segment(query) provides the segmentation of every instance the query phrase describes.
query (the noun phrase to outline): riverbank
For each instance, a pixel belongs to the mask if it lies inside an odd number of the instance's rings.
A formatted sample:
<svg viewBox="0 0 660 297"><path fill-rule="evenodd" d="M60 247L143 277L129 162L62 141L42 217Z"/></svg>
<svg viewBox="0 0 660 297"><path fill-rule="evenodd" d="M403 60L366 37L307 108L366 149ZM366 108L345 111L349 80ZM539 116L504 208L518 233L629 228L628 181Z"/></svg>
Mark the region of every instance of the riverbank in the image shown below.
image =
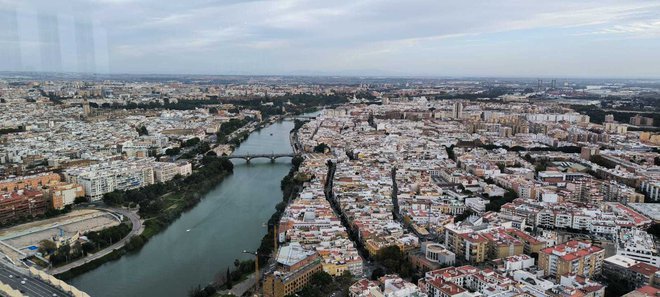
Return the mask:
<svg viewBox="0 0 660 297"><path fill-rule="evenodd" d="M113 261L109 261L100 267L71 279L69 283L96 297L131 296L155 297L159 296L185 296L199 284L207 284L213 282L220 274L225 275L227 268L234 269L234 259L249 260L255 258L240 252L244 250L255 250L260 244L261 235L266 233L265 223L271 216L275 207L281 200L281 180L291 169L290 159L278 159L273 163L267 159L256 159L247 164L241 159L232 160L234 166L233 173L228 175L208 193L204 195L196 206L185 212L171 224L155 235L137 252L124 255ZM273 124L253 133L235 150L234 154L252 154L291 153L291 148L288 140L289 132L293 126L293 121L285 120Z"/></svg>
<svg viewBox="0 0 660 297"><path fill-rule="evenodd" d="M149 239L163 230L186 211L198 204L203 196L216 186L228 175L233 171L233 164L225 158L208 157L202 160L202 166L186 178L180 177L166 183L123 192L114 192L103 198L108 205L122 205L128 202L140 205L139 215L144 221L144 227L141 233L130 238L125 244L109 253L79 266L54 275L59 279L67 280L89 271L109 261L115 260L128 253L138 251Z"/></svg>
<svg viewBox="0 0 660 297"><path fill-rule="evenodd" d="M185 178L180 177L161 185L153 185L143 188L122 192L114 192L104 198L105 204L119 206L134 203L140 205L140 215L145 221L139 225L140 233L122 239L122 244L111 245L112 251L105 250L100 254L89 259L83 258L85 262L72 265L66 269L59 269L52 273L56 277L63 280L67 280L94 269L107 262L115 260L128 253L138 251L149 239L163 230L183 213L197 205L203 196L220 183L229 174L233 172L233 164L226 159L222 158L215 160L209 159L214 157L206 157L200 161L202 166L196 170L189 176ZM231 141L238 141L237 146L247 138L242 130L238 135L229 134ZM153 197L154 192L159 194L155 203L152 199L146 199L148 204L140 204L142 201L135 201L136 197ZM255 129L247 127L248 135L261 125L254 125ZM246 128L242 127L236 130Z"/></svg>

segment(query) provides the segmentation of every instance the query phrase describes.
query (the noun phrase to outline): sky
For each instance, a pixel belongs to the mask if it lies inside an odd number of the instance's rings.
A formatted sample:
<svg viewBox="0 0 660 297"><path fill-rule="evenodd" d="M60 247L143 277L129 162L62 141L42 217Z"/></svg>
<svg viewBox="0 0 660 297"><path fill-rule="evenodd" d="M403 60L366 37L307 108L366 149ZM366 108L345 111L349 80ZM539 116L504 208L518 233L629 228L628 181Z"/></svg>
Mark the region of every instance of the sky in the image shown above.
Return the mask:
<svg viewBox="0 0 660 297"><path fill-rule="evenodd" d="M660 78L660 1L656 0L482 0L348 0L267 0L263 1L159 0L0 0L0 71L30 71L153 74L338 75L406 76L566 77Z"/></svg>

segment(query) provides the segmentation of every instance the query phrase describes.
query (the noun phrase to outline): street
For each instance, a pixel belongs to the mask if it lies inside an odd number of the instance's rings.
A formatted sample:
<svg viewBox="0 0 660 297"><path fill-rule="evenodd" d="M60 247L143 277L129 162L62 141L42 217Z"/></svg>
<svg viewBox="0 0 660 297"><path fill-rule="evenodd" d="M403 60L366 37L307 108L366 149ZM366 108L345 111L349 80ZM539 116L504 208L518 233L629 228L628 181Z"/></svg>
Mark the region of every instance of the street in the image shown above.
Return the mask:
<svg viewBox="0 0 660 297"><path fill-rule="evenodd" d="M65 296L71 296L71 295L39 279L21 273L15 269L4 265L0 265L0 281L21 292L25 295L31 297L42 297Z"/></svg>

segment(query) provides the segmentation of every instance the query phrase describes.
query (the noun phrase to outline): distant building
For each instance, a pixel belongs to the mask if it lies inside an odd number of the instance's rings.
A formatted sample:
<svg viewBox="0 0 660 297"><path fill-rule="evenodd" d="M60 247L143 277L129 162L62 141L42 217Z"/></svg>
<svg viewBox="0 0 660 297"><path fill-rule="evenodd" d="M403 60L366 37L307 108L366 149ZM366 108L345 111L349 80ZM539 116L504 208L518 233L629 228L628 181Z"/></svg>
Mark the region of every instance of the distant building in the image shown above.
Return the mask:
<svg viewBox="0 0 660 297"><path fill-rule="evenodd" d="M581 153L580 155L582 159L586 160L590 160L591 157L599 154L599 147L595 146L586 146L581 148Z"/></svg>
<svg viewBox="0 0 660 297"><path fill-rule="evenodd" d="M463 110L463 106L462 102L455 102L452 109L452 118L457 119L458 119L462 118Z"/></svg>
<svg viewBox="0 0 660 297"><path fill-rule="evenodd" d="M660 200L660 181L654 180L647 180L649 181L644 181L641 183L641 187L640 187L643 192L647 194L651 201L656 201Z"/></svg>
<svg viewBox="0 0 660 297"><path fill-rule="evenodd" d="M645 117L638 114L633 117L630 118L630 123L631 125L640 126L653 126L653 118L649 117Z"/></svg>
<svg viewBox="0 0 660 297"><path fill-rule="evenodd" d="M89 117L91 113L91 109L89 101L86 99L84 99L83 102L83 117L87 118L88 117Z"/></svg>
<svg viewBox="0 0 660 297"><path fill-rule="evenodd" d="M614 122L614 116L611 114L607 114L605 117L604 122L606 123L610 123Z"/></svg>

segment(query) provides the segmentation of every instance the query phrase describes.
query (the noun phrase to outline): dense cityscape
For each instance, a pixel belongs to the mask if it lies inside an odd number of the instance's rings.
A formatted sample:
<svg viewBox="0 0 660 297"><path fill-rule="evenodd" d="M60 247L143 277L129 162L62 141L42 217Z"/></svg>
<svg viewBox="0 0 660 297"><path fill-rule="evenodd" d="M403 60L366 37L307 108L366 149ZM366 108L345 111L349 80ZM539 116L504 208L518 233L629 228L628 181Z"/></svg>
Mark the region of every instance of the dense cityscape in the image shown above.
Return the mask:
<svg viewBox="0 0 660 297"><path fill-rule="evenodd" d="M660 81L654 80L475 78L306 77L302 76L165 76L109 75L99 76L17 73L0 74L0 225L0 293L7 296L176 296L182 291L189 296L349 296L354 297L399 296L656 296L660 290L660 256L657 248L660 224ZM135 260L138 266L153 249L167 250L184 243L161 239L170 236L197 236L197 244L214 235L244 228L261 231L240 234L253 243L236 247L231 237L207 247L222 254L222 260L205 265L184 260L188 256L211 258L220 256L193 251L167 255L168 270L204 268L177 284L167 284L156 275L144 275L134 284L128 271L114 283L116 291L104 291L85 277ZM195 233L207 217L196 217L210 199L229 212L241 211L217 190L233 182L241 170L265 171L280 165L286 173L246 185L245 196L271 183L280 189L266 191L273 204L257 219L245 212L249 225L210 226L202 233ZM177 294L136 290L141 283L178 286ZM199 221L185 226L175 225L190 219Z"/></svg>

